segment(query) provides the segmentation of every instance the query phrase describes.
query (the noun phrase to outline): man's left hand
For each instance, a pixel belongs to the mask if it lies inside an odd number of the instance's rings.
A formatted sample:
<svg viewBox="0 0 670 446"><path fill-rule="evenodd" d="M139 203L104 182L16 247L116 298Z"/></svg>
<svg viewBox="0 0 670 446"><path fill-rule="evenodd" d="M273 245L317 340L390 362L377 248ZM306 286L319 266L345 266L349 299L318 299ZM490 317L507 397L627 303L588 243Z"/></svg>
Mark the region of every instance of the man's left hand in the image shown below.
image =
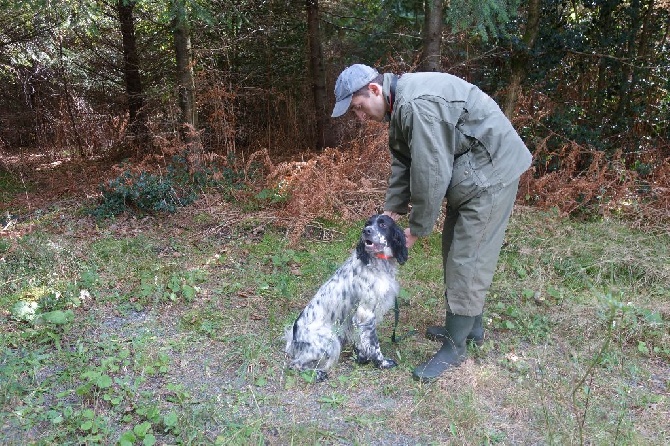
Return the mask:
<svg viewBox="0 0 670 446"><path fill-rule="evenodd" d="M420 238L411 234L410 228L406 228L404 231L406 239L406 245L408 249L412 247L414 243Z"/></svg>

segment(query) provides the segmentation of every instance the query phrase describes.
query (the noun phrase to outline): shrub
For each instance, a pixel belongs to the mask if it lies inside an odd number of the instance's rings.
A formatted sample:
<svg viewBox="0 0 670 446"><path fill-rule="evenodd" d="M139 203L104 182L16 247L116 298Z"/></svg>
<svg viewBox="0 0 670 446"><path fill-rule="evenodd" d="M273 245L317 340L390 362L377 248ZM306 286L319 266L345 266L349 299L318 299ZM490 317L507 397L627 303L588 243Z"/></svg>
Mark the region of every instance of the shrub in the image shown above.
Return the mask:
<svg viewBox="0 0 670 446"><path fill-rule="evenodd" d="M127 170L118 177L100 186L102 197L101 202L91 213L98 218L108 218L132 209L143 213L166 212L173 213L180 207L193 202L197 196L193 189L187 185L180 184L170 172L165 177L145 172L133 173Z"/></svg>
<svg viewBox="0 0 670 446"><path fill-rule="evenodd" d="M174 212L180 207L193 202L197 197L194 188L183 175L181 166L169 168L166 176L162 176L147 172L132 172L128 170L123 171L118 177L100 186L102 196L101 201L91 213L98 218L108 218L130 210L142 213L169 212Z"/></svg>

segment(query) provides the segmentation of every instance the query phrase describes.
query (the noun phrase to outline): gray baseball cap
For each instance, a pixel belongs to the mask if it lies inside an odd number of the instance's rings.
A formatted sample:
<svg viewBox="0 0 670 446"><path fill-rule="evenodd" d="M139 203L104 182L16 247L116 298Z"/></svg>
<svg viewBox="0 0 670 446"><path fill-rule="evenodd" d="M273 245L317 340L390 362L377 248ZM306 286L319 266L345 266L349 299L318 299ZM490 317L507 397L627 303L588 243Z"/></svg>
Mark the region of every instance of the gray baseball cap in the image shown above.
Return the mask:
<svg viewBox="0 0 670 446"><path fill-rule="evenodd" d="M351 103L353 93L364 87L376 78L379 74L375 69L363 64L354 64L341 72L337 79L334 90L336 101L331 117L339 117L346 113Z"/></svg>

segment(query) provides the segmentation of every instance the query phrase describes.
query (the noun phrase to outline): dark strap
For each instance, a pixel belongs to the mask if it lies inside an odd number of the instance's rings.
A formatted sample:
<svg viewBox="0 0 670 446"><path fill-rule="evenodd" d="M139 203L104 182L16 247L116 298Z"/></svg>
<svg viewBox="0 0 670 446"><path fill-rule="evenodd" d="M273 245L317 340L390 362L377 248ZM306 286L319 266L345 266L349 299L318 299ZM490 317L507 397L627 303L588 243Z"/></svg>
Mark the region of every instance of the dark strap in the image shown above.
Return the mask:
<svg viewBox="0 0 670 446"><path fill-rule="evenodd" d="M391 80L390 91L390 108L389 112L392 112L395 100L396 85L397 85L398 76L394 75L393 75Z"/></svg>
<svg viewBox="0 0 670 446"><path fill-rule="evenodd" d="M408 331L405 335L398 337L396 336L396 332L399 321L399 308L398 295L395 299L394 312L394 325L392 334L391 339L393 343L398 343L402 340L417 333L417 330L412 330Z"/></svg>

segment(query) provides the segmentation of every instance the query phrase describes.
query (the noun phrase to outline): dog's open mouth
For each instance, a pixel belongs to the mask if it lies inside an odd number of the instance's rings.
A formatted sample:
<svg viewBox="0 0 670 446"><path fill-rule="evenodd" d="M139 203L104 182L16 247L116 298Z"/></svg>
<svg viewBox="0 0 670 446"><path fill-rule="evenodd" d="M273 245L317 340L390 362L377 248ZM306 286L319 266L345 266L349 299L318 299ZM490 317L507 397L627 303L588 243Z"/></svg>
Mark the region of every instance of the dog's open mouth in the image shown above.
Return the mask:
<svg viewBox="0 0 670 446"><path fill-rule="evenodd" d="M384 246L369 239L365 239L364 241L365 243L365 247L367 251L378 252L380 252L384 250Z"/></svg>

